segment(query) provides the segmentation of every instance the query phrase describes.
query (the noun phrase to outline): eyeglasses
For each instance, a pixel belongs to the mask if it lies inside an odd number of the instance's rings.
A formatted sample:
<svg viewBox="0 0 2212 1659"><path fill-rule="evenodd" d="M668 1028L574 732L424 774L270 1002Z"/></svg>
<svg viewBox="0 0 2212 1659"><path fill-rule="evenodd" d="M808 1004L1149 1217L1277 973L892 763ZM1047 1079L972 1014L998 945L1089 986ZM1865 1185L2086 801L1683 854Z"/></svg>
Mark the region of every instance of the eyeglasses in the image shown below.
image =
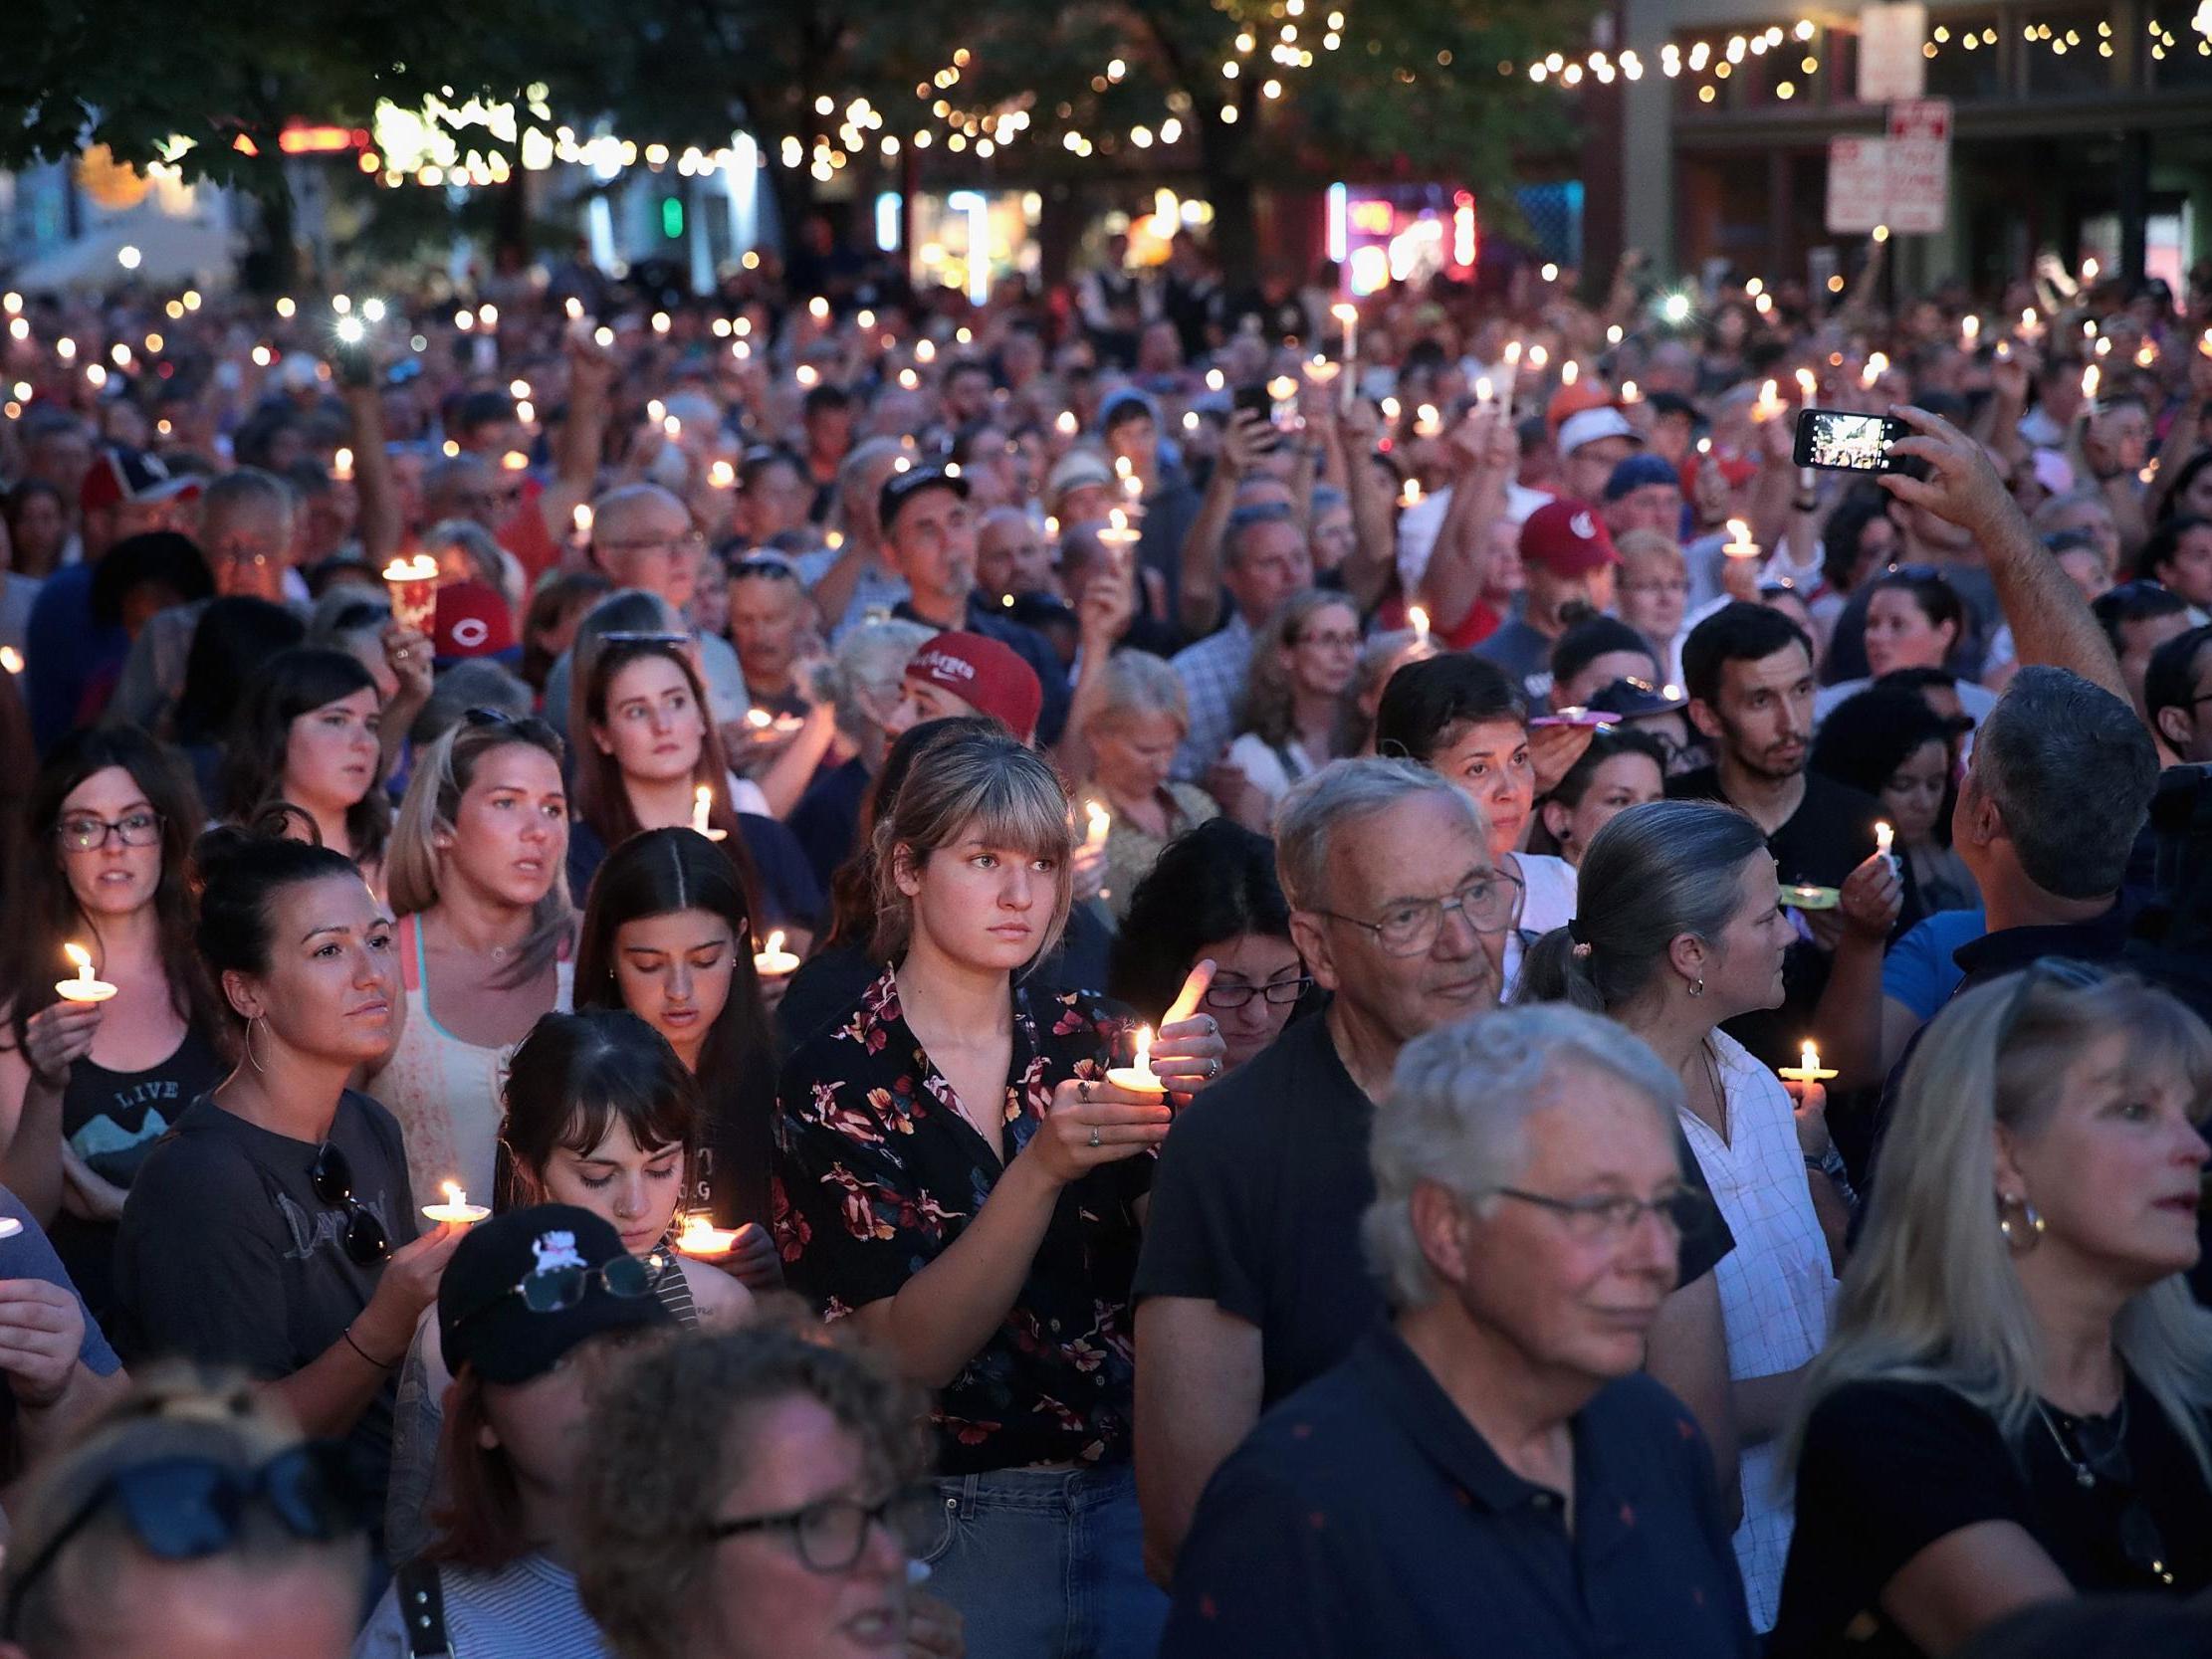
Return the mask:
<svg viewBox="0 0 2212 1659"><path fill-rule="evenodd" d="M2120 1411L2106 1418L2070 1418L2064 1426L2039 1404L2037 1408L2065 1460L2074 1467L2078 1479L2086 1474L2128 1495L2126 1505L2119 1515L2116 1531L2120 1551L2128 1564L2154 1583L2169 1586L2176 1580L2161 1530L2143 1502L2124 1439L2127 1414L2124 1400Z"/></svg>
<svg viewBox="0 0 2212 1659"><path fill-rule="evenodd" d="M1492 1194L1543 1208L1564 1218L1569 1235L1583 1242L1622 1241L1637 1227L1647 1213L1657 1216L1676 1236L1695 1230L1711 1210L1710 1200L1687 1186L1648 1201L1624 1194L1565 1199L1511 1187L1491 1188Z"/></svg>
<svg viewBox="0 0 2212 1659"><path fill-rule="evenodd" d="M689 646L692 642L691 636L685 633L670 631L639 631L617 630L601 634L597 637L603 646Z"/></svg>
<svg viewBox="0 0 2212 1659"><path fill-rule="evenodd" d="M642 1260L625 1254L615 1256L594 1268L568 1266L536 1270L516 1285L466 1313L456 1322L457 1326L487 1314L511 1298L519 1297L532 1314L561 1313L580 1304L594 1284L616 1299L633 1300L652 1293L652 1272Z"/></svg>
<svg viewBox="0 0 2212 1659"><path fill-rule="evenodd" d="M64 846L72 851L87 852L105 848L112 836L126 847L146 847L159 843L164 819L157 813L146 811L129 813L119 820L110 821L91 815L73 816L60 820L56 831Z"/></svg>
<svg viewBox="0 0 2212 1659"><path fill-rule="evenodd" d="M1256 996L1263 997L1267 1004L1281 1006L1295 1003L1313 982L1311 976L1302 976L1287 980L1271 980L1263 984L1239 982L1210 984L1205 999L1209 1005L1225 1011L1243 1008Z"/></svg>
<svg viewBox="0 0 2212 1659"><path fill-rule="evenodd" d="M787 1533L803 1566L821 1574L848 1570L862 1555L870 1526L882 1526L910 1555L926 1551L941 1520L934 1491L926 1487L907 1488L872 1506L844 1497L826 1498L791 1511L761 1516L714 1521L706 1530L709 1538L717 1541L762 1532Z"/></svg>
<svg viewBox="0 0 2212 1659"><path fill-rule="evenodd" d="M390 1256L390 1241L381 1221L353 1197L353 1185L348 1159L333 1142L323 1142L310 1173L312 1187L321 1202L333 1207L342 1206L348 1219L340 1241L344 1252L355 1265L367 1267Z"/></svg>
<svg viewBox="0 0 2212 1659"><path fill-rule="evenodd" d="M1518 915L1524 886L1519 879L1503 872L1494 872L1468 884L1446 899L1401 900L1374 922L1330 911L1318 913L1371 932L1384 953L1402 957L1420 954L1433 946L1449 913L1458 912L1477 934L1494 934L1509 931Z"/></svg>
<svg viewBox="0 0 2212 1659"><path fill-rule="evenodd" d="M118 1470L103 1481L13 1580L0 1629L13 1638L25 1598L67 1546L112 1503L139 1545L158 1559L177 1561L204 1558L235 1547L246 1530L248 1505L265 1506L296 1539L330 1543L355 1531L355 1517L341 1457L334 1448L320 1443L293 1447L251 1471L199 1457L164 1458Z"/></svg>
<svg viewBox="0 0 2212 1659"><path fill-rule="evenodd" d="M661 550L677 554L702 551L707 544L705 535L696 529L677 534L641 537L622 541L602 540L594 543L600 551L606 553L640 553Z"/></svg>
<svg viewBox="0 0 2212 1659"><path fill-rule="evenodd" d="M500 710L473 706L463 712L463 719L468 726L479 729L502 728L513 732L522 739L557 750L559 740L557 735L547 722L537 716L517 717Z"/></svg>

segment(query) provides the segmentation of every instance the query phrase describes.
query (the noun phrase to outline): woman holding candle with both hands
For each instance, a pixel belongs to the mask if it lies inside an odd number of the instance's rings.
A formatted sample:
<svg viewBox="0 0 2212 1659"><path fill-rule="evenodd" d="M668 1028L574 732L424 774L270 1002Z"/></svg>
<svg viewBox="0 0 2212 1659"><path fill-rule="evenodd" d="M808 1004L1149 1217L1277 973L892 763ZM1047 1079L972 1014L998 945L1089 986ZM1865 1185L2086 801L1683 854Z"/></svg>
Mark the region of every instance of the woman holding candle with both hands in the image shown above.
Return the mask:
<svg viewBox="0 0 2212 1659"><path fill-rule="evenodd" d="M1835 1289L1833 1262L1849 1220L1845 1193L1834 1181L1819 1082L1781 1083L1718 1026L1723 1020L1782 1002L1784 953L1794 934L1778 905L1776 867L1758 825L1735 809L1705 802L1667 801L1629 808L1595 836L1580 867L1582 905L1575 922L1537 941L1529 953L1517 1001L1565 1001L1611 1017L1646 1041L1682 1084L1681 1127L1737 1246L1715 1270L1726 1340L1743 1513L1734 1541L1756 1629L1773 1623L1792 1522L1788 1505L1774 1494L1775 1443L1798 1399L1806 1368L1826 1339ZM1896 903L1896 877L1877 858L1854 873L1847 905L1879 909L1883 928Z"/></svg>
<svg viewBox="0 0 2212 1659"><path fill-rule="evenodd" d="M696 1083L665 1041L636 1016L616 1009L545 1016L517 1051L507 1084L498 1202L500 1213L539 1204L564 1204L590 1211L612 1225L625 1252L644 1261L643 1284L679 1327L734 1324L750 1314L754 1297L736 1278L674 1248L706 1128ZM391 1482L385 1510L388 1546L395 1559L407 1558L427 1538L447 1388L452 1379L431 1319L424 1315L401 1374L394 1420Z"/></svg>
<svg viewBox="0 0 2212 1659"><path fill-rule="evenodd" d="M110 1312L115 1234L127 1189L156 1139L227 1071L227 1023L193 944L186 867L201 808L181 765L138 727L83 728L67 737L32 783L26 816L26 853L12 899L6 953L0 957L0 1002L7 1027L0 1052L0 1179L37 1215L97 1318ZM56 988L70 967L65 947L82 947L116 994L103 1003L71 999Z"/></svg>
<svg viewBox="0 0 2212 1659"><path fill-rule="evenodd" d="M775 1053L756 965L749 906L733 865L721 849L682 828L643 831L613 850L594 881L578 943L576 1004L583 1009L628 1009L658 1032L699 1085L705 1101L706 1131L692 1164L686 1208L739 1235L725 1265L747 1285L766 1290L780 1283L780 1267L767 1228Z"/></svg>
<svg viewBox="0 0 2212 1659"><path fill-rule="evenodd" d="M887 1350L907 1376L941 1390L935 1416L944 1532L926 1554L938 1590L965 1615L970 1654L1044 1659L1063 1654L1149 1654L1165 1613L1165 1598L1145 1579L1129 1451L1133 1372L1128 1301L1153 1158L1172 1116L1165 1096L1103 1080L1127 1026L1115 1009L1085 994L1033 991L1020 976L1055 943L1070 905L1074 816L1054 774L1031 750L1003 734L978 733L940 743L906 780L874 838L884 971L842 1019L798 1047L779 1079L774 1190L776 1231L793 1285ZM1150 1050L1154 1072L1169 1089L1194 1093L1219 1073L1223 1045L1211 1015L1164 1024Z"/></svg>
<svg viewBox="0 0 2212 1659"><path fill-rule="evenodd" d="M310 1436L341 1438L361 1490L380 1505L388 1468L393 1375L462 1229L445 1225L420 1235L397 1122L347 1081L391 1047L401 997L390 921L351 863L333 850L222 828L200 838L196 860L204 881L196 940L232 1014L240 1062L226 1080L191 1104L146 1159L125 1203L116 1256L116 1286L125 1358L167 1353L246 1370L275 1393Z"/></svg>
<svg viewBox="0 0 2212 1659"><path fill-rule="evenodd" d="M504 1076L516 1046L547 1011L570 1006L572 914L563 880L568 824L559 740L546 724L473 709L452 730L418 754L393 839L388 869L392 908L401 918L393 936L406 999L398 1041L365 1085L402 1123L413 1190L428 1201L450 1181L481 1197L491 1193Z"/></svg>

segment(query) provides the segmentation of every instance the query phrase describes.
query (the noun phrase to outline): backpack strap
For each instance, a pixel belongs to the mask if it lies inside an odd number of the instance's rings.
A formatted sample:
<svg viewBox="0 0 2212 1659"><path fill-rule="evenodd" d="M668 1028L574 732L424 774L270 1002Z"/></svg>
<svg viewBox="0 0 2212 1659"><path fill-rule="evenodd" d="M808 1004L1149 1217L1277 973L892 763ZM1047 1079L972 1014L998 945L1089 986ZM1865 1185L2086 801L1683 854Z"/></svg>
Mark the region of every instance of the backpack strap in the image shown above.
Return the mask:
<svg viewBox="0 0 2212 1659"><path fill-rule="evenodd" d="M411 1659L454 1659L446 1625L441 1574L435 1562L416 1559L400 1567L395 1575L395 1592L401 1613Z"/></svg>

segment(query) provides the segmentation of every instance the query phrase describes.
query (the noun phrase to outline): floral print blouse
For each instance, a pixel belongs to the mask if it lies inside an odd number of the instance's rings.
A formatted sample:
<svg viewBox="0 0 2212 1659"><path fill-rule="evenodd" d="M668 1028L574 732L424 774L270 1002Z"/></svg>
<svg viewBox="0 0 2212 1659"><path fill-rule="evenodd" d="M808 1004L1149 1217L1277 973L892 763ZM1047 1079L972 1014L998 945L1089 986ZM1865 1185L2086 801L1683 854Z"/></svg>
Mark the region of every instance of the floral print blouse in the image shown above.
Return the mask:
<svg viewBox="0 0 2212 1659"><path fill-rule="evenodd" d="M983 1205L1005 1167L961 1112L954 1093L902 1017L895 968L887 968L841 1021L824 1029L790 1056L779 1080L772 1197L773 1225L790 1284L834 1320L893 1294L959 1237ZM1065 1187L1016 1300L993 1338L942 1391L932 1415L940 1474L963 1474L1039 1464L1120 1462L1129 1456L1133 1377L1130 1291L1139 1248L1138 1201L1148 1191L1156 1158L1149 1152L1101 1166ZM1060 1081L1101 1078L1131 1018L1118 1005L1084 992L1053 993L1015 983L1010 1066L1000 1107L1009 1161L1038 1131Z"/></svg>

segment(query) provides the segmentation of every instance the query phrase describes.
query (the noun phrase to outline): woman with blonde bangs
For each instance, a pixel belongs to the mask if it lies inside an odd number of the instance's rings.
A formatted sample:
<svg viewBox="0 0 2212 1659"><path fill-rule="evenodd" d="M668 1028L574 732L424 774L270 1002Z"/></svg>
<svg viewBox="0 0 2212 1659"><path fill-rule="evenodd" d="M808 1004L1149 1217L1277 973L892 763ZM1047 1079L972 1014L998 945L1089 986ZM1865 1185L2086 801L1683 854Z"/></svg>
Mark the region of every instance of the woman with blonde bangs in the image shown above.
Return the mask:
<svg viewBox="0 0 2212 1659"><path fill-rule="evenodd" d="M427 1201L451 1181L474 1193L491 1193L504 1079L515 1049L545 1012L571 1007L573 915L563 875L569 828L559 740L545 722L472 709L454 729L420 752L395 826L387 869L406 1012L398 1042L366 1086L401 1121L413 1191Z"/></svg>
<svg viewBox="0 0 2212 1659"><path fill-rule="evenodd" d="M1798 1521L1771 1652L1798 1655L1946 1655L2021 1606L2077 1595L2125 1590L2190 1594L2212 1583L2212 1316L2194 1302L2184 1276L2199 1260L2198 1211L2208 1149L2197 1123L2212 1092L2212 1030L2163 990L2055 958L1963 994L1929 1028L1904 1077L1864 1238L1844 1279L1834 1336L1808 1376L1794 1439Z"/></svg>
<svg viewBox="0 0 2212 1659"><path fill-rule="evenodd" d="M887 1352L905 1375L935 1389L938 1495L950 1524L928 1557L940 1592L964 1614L975 1659L1150 1654L1167 1608L1144 1574L1129 1446L1133 1371L1129 1297L1154 1155L1171 1118L1165 1095L1105 1081L1128 1022L1120 1009L1084 992L1049 994L1024 985L1025 971L1058 940L1071 901L1072 810L1053 772L1033 751L1004 733L969 733L938 744L908 777L874 835L882 973L846 1015L795 1050L779 1082L772 1208L790 1283ZM1166 1089L1193 1094L1219 1073L1223 1044L1210 1015L1164 1023L1149 1058Z"/></svg>

